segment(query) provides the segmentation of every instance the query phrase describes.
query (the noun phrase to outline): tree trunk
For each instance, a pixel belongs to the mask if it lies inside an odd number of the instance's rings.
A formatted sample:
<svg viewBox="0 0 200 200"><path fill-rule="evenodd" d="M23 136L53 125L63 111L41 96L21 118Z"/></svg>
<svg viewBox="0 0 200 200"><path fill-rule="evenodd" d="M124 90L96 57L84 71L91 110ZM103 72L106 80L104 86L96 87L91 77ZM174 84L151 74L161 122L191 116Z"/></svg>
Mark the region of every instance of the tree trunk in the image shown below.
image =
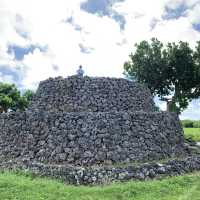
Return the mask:
<svg viewBox="0 0 200 200"><path fill-rule="evenodd" d="M2 112L4 111L2 107L0 105L0 113L4 113Z"/></svg>
<svg viewBox="0 0 200 200"><path fill-rule="evenodd" d="M167 107L166 111L169 112L171 112L172 101L170 100L169 100L165 103L167 103Z"/></svg>
<svg viewBox="0 0 200 200"><path fill-rule="evenodd" d="M166 101L167 106L166 107L166 111L169 112L174 112L178 113L177 110L176 103L174 99L174 97L170 98L172 99L164 98L162 100Z"/></svg>

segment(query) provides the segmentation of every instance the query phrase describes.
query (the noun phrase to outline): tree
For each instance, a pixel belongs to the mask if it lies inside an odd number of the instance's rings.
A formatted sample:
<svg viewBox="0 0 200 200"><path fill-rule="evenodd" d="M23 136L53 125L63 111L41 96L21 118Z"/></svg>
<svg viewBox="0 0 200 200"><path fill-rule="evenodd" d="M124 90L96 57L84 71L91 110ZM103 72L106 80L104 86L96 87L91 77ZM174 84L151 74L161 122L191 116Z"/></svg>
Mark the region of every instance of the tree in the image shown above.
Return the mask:
<svg viewBox="0 0 200 200"><path fill-rule="evenodd" d="M198 43L195 51L192 50L187 42L180 41L178 44L174 43L168 43L165 47L158 39L152 38L150 43L146 41L136 44L136 49L135 53L130 55L130 61L124 63L125 75L137 80L137 81L146 85L154 96L156 95L162 100L167 102L169 111L174 111L179 113L186 108L191 100L200 96L200 88L198 91L197 87L200 82L200 42Z"/></svg>
<svg viewBox="0 0 200 200"><path fill-rule="evenodd" d="M196 86L194 92L193 90L194 98L196 97L194 96L200 96L200 80L199 82L200 78L200 41L198 41L197 44L194 54L194 59L196 70L197 73L196 73L194 78L196 82Z"/></svg>
<svg viewBox="0 0 200 200"><path fill-rule="evenodd" d="M23 110L28 106L31 96L33 96L33 92L29 90L24 93L24 95L21 95L19 90L18 90L14 84L12 84L0 83L0 113L7 112L9 109L15 111L19 109L19 110Z"/></svg>
<svg viewBox="0 0 200 200"><path fill-rule="evenodd" d="M28 102L32 100L34 95L34 92L33 91L28 89L28 90L25 91L23 95L23 97L27 99Z"/></svg>

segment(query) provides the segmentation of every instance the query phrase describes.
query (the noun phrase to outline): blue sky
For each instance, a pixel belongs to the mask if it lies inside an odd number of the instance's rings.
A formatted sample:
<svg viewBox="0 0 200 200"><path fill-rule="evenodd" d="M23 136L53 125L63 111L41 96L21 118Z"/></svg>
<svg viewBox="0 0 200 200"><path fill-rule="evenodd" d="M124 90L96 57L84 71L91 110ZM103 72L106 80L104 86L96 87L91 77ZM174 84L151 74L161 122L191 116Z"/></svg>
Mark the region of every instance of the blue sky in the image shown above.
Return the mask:
<svg viewBox="0 0 200 200"><path fill-rule="evenodd" d="M88 76L96 76L123 77L123 63L128 60L128 56L130 52L134 52L134 44L143 40L148 40L153 37L156 37L164 43L171 42L178 42L179 40L188 41L194 49L196 41L200 40L200 0L156 0L152 1L142 0L75 0L71 1L61 0L14 0L0 0L0 81L14 83L21 89L27 88L36 89L40 81L49 77L62 76L66 77L75 73L78 66L82 64ZM188 109L183 113L182 118L189 118L200 119L200 100L195 100L190 105ZM161 102L158 102L161 108L165 110L165 105Z"/></svg>
<svg viewBox="0 0 200 200"><path fill-rule="evenodd" d="M8 45L8 48L7 53L14 56L14 59L17 61L21 61L23 60L25 55L31 54L35 51L34 50L38 48L41 52L45 51L46 48L38 47L40 46L31 45L26 47L22 47L17 45L11 44L12 45Z"/></svg>
<svg viewBox="0 0 200 200"><path fill-rule="evenodd" d="M101 16L107 16L111 18L117 22L122 30L125 28L126 21L124 16L121 14L117 12L113 9L112 8L113 4L119 3L120 2L124 2L124 0L92 0L88 0L86 1L81 3L81 9L89 13L95 14Z"/></svg>

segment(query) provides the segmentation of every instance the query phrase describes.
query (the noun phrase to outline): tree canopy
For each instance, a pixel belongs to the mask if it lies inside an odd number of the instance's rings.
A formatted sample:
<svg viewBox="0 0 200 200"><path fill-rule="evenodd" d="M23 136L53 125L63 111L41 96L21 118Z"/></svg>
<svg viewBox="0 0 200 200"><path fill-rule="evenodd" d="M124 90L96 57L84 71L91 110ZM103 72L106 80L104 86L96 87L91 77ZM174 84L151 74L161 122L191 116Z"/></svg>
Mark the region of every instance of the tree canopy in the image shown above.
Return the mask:
<svg viewBox="0 0 200 200"><path fill-rule="evenodd" d="M186 108L191 100L200 96L200 42L197 42L196 48L193 50L187 42L180 41L178 44L174 43L169 43L165 45L156 38L152 38L150 42L146 41L143 41L135 45L136 49L135 53L130 53L130 60L124 64L124 71L126 76L137 81L146 85L154 96L157 95L160 99L168 102L169 108L170 111L174 111L179 113Z"/></svg>
<svg viewBox="0 0 200 200"><path fill-rule="evenodd" d="M15 85L13 84L1 83L0 81L0 113L5 112L9 111L7 110L12 110L14 111L19 110L23 110L28 106L29 102L31 99L34 93L30 90L24 91L26 92L22 95Z"/></svg>

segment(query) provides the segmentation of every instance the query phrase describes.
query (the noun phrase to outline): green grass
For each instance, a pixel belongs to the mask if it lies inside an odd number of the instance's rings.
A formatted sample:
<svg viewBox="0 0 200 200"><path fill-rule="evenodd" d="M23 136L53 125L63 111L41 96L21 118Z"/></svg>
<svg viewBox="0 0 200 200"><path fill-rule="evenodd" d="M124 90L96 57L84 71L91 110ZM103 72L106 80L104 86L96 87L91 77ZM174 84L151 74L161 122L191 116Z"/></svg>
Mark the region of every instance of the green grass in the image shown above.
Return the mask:
<svg viewBox="0 0 200 200"><path fill-rule="evenodd" d="M57 181L44 178L35 178L21 174L18 174L7 172L3 173L0 173L0 199L3 200L200 200L200 173L196 173L188 175L168 178L161 180L148 181L144 182L134 181L126 183L117 183L107 186L102 186L88 187L78 186L80 187L66 185L62 183Z"/></svg>
<svg viewBox="0 0 200 200"><path fill-rule="evenodd" d="M186 139L191 138L192 138L192 140L199 142L200 142L200 128L184 128L184 134Z"/></svg>

